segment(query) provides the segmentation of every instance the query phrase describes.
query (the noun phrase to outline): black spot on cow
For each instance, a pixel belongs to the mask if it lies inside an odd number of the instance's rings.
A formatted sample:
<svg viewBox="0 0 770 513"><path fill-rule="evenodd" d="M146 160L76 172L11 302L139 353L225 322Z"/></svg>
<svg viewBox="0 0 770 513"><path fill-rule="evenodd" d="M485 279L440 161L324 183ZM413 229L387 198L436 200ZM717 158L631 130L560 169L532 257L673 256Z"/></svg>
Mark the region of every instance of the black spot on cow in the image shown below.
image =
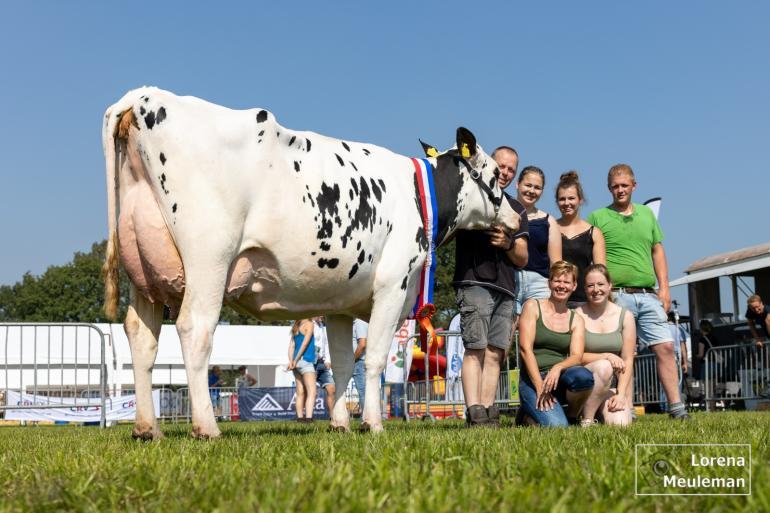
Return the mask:
<svg viewBox="0 0 770 513"><path fill-rule="evenodd" d="M351 186L355 196L358 196L359 194L358 184L356 180L353 178L350 179L351 183Z"/></svg>
<svg viewBox="0 0 770 513"><path fill-rule="evenodd" d="M362 150L366 156L370 155L371 152L368 149L364 148Z"/></svg>
<svg viewBox="0 0 770 513"><path fill-rule="evenodd" d="M490 180L488 184L489 188L493 190L497 181L497 179L494 175Z"/></svg>
<svg viewBox="0 0 770 513"><path fill-rule="evenodd" d="M308 191L307 195L307 199L308 198L312 206L315 207L315 201L314 201L312 196Z"/></svg>
<svg viewBox="0 0 770 513"><path fill-rule="evenodd" d="M451 235L456 227L460 210L462 206L462 202L460 194L468 173L460 167L465 165L455 151L438 156L434 174L435 194L438 212L437 237L435 242L438 246ZM494 182L489 186L494 188Z"/></svg>
<svg viewBox="0 0 770 513"><path fill-rule="evenodd" d="M371 208L370 201L370 189L362 176L358 184L360 191L358 195L358 204L355 208L351 221L344 234L341 238L342 246L344 249L354 230L364 230L373 231L376 221L376 211Z"/></svg>
<svg viewBox="0 0 770 513"><path fill-rule="evenodd" d="M144 116L145 123L147 128L151 130L155 124L155 115L154 111L151 111Z"/></svg>
<svg viewBox="0 0 770 513"><path fill-rule="evenodd" d="M358 269L358 264L354 264L351 269L349 273L348 279L352 279L355 274L357 273Z"/></svg>
<svg viewBox="0 0 770 513"><path fill-rule="evenodd" d="M342 158L337 154L335 152L335 157L336 157L340 165L344 167L344 162Z"/></svg>
<svg viewBox="0 0 770 513"><path fill-rule="evenodd" d="M302 198L302 202L305 203L306 203L306 197L303 196Z"/></svg>
<svg viewBox="0 0 770 513"><path fill-rule="evenodd" d="M277 138L280 137L280 131L279 133L277 130L276 135Z"/></svg>
<svg viewBox="0 0 770 513"><path fill-rule="evenodd" d="M339 259L337 258L328 259L328 260L324 258L320 258L318 261L318 267L320 268L327 267L331 269L333 269L337 267L339 263Z"/></svg>
<svg viewBox="0 0 770 513"><path fill-rule="evenodd" d="M318 232L317 239L323 239L331 237L333 228L332 223L332 219L338 216L338 204L340 197L340 189L336 183L332 188L324 182L321 185L321 191L316 197L321 218L321 228Z"/></svg>
<svg viewBox="0 0 770 513"><path fill-rule="evenodd" d="M335 216L334 220L335 224L337 224L338 227L341 227L342 224L341 219L339 216Z"/></svg>
<svg viewBox="0 0 770 513"><path fill-rule="evenodd" d="M368 262L372 263L371 262L373 261L373 256L371 253L368 257Z"/></svg>
<svg viewBox="0 0 770 513"><path fill-rule="evenodd" d="M346 142L342 141L341 143L344 148L349 152L350 151L350 147L349 146Z"/></svg>
<svg viewBox="0 0 770 513"><path fill-rule="evenodd" d="M146 113L146 111L144 107L142 106L141 105L139 111L141 116L144 116Z"/></svg>
<svg viewBox="0 0 770 513"><path fill-rule="evenodd" d="M296 172L299 172L300 170L300 165L298 161L294 161L294 168Z"/></svg>
<svg viewBox="0 0 770 513"><path fill-rule="evenodd" d="M177 209L177 205L175 202L172 206L172 212L175 213L176 213Z"/></svg>
<svg viewBox="0 0 770 513"><path fill-rule="evenodd" d="M261 110L257 113L256 117L256 121L257 123L261 123L266 121L268 117L268 114L266 110Z"/></svg>
<svg viewBox="0 0 770 513"><path fill-rule="evenodd" d="M259 145L262 141L262 139L258 139L258 143Z"/></svg>
<svg viewBox="0 0 770 513"><path fill-rule="evenodd" d="M419 226L416 235L415 240L420 248L424 251L428 251L429 242L427 237L423 226Z"/></svg>
<svg viewBox="0 0 770 513"><path fill-rule="evenodd" d="M351 188L349 191L349 196L352 201L354 197L353 191ZM346 210L347 208L347 203L345 206Z"/></svg>
<svg viewBox="0 0 770 513"><path fill-rule="evenodd" d="M308 139L306 139L306 151L309 152L311 148L311 141Z"/></svg>
<svg viewBox="0 0 770 513"><path fill-rule="evenodd" d="M164 107L160 107L158 110L156 117L156 123L159 124L165 120L167 116L166 111Z"/></svg>
<svg viewBox="0 0 770 513"><path fill-rule="evenodd" d="M290 147L295 141L296 139L296 136L292 136L288 144L289 144Z"/></svg>
<svg viewBox="0 0 770 513"><path fill-rule="evenodd" d="M355 169L353 170L358 171L358 169L355 164L351 161L350 160L350 165Z"/></svg>
<svg viewBox="0 0 770 513"><path fill-rule="evenodd" d="M381 202L382 198L382 193L378 185L377 184L374 180L375 179L370 179L372 190L378 202Z"/></svg>
<svg viewBox="0 0 770 513"><path fill-rule="evenodd" d="M163 152L161 152L159 156L160 161L162 165L165 165L166 160L167 160Z"/></svg>
<svg viewBox="0 0 770 513"><path fill-rule="evenodd" d="M359 264L363 264L364 261L366 256L364 250L361 250L358 256L358 262Z"/></svg>
<svg viewBox="0 0 770 513"><path fill-rule="evenodd" d="M265 131L266 130L261 130L258 134L259 137L263 136Z"/></svg>
<svg viewBox="0 0 770 513"><path fill-rule="evenodd" d="M165 185L166 180L166 176L163 172L160 177L160 181L161 187L164 193L168 196L169 192L166 188Z"/></svg>
<svg viewBox="0 0 770 513"><path fill-rule="evenodd" d="M147 103L149 101L149 97L145 96L142 97L145 103Z"/></svg>
<svg viewBox="0 0 770 513"><path fill-rule="evenodd" d="M362 245L361 241L358 241L356 248L356 250L360 250Z"/></svg>
<svg viewBox="0 0 770 513"><path fill-rule="evenodd" d="M311 251L311 256L315 256L316 254L316 253L314 250L312 253Z"/></svg>
<svg viewBox="0 0 770 513"><path fill-rule="evenodd" d="M403 290L406 290L407 288L408 275L404 277L400 287L402 291Z"/></svg>
<svg viewBox="0 0 770 513"><path fill-rule="evenodd" d="M331 249L331 245L324 241L323 240L320 244L320 249L323 251L328 251Z"/></svg>
<svg viewBox="0 0 770 513"><path fill-rule="evenodd" d="M378 179L378 182L383 192L387 192L385 184L383 180L382 179Z"/></svg>

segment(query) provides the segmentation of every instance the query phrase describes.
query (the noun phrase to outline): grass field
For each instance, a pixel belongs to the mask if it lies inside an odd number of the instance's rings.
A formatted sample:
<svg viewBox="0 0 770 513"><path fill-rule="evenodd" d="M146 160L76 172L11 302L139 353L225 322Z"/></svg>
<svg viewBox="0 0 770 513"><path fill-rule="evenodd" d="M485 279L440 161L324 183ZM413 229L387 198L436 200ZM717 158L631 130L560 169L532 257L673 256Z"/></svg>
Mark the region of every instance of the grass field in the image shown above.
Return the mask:
<svg viewBox="0 0 770 513"><path fill-rule="evenodd" d="M137 511L170 513L200 511L240 512L255 511L423 511L427 512L642 511L770 511L770 413L732 413L696 414L692 423L677 423L659 415L645 415L629 429L608 428L545 430L535 428L465 429L459 421L387 423L384 435L327 433L323 420L309 426L292 423L222 423L223 438L209 443L191 440L189 425L163 425L165 439L151 444L131 440L129 425L101 430L89 427L0 427L0 511ZM637 443L741 443L753 446L752 492L751 496L635 497L634 448Z"/></svg>

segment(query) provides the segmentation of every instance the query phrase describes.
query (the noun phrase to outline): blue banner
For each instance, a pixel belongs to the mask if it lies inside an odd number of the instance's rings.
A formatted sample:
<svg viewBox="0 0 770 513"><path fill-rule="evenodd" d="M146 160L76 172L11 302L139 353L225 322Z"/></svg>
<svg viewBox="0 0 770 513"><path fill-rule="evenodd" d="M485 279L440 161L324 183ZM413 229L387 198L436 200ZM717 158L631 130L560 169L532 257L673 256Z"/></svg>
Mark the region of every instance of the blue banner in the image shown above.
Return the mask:
<svg viewBox="0 0 770 513"><path fill-rule="evenodd" d="M238 390L239 415L241 420L296 420L296 387L249 388L243 387ZM318 388L313 415L317 419L329 419L325 406L326 391Z"/></svg>

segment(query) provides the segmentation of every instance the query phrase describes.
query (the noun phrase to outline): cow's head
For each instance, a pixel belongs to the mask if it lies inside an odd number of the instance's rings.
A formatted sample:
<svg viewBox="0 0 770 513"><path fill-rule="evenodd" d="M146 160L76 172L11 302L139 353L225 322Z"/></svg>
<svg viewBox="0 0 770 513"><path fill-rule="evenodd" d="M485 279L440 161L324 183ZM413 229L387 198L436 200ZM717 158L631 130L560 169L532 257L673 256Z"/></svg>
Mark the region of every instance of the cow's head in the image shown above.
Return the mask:
<svg viewBox="0 0 770 513"><path fill-rule="evenodd" d="M498 182L499 171L496 162L477 144L475 136L466 128L461 127L457 129L456 147L441 153L432 146L420 141L426 154L433 162L435 168L434 177L439 218L439 229L438 240L439 244L447 240L456 229L476 230L489 228L494 224L501 225L511 232L518 230L519 218L504 197Z"/></svg>

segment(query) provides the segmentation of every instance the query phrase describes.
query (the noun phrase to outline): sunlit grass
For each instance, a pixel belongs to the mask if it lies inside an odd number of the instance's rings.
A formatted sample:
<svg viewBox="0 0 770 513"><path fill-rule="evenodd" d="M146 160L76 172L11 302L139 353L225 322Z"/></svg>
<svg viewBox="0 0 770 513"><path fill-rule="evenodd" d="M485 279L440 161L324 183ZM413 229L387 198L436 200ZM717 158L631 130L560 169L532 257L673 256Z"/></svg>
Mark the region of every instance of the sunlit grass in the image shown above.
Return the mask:
<svg viewBox="0 0 770 513"><path fill-rule="evenodd" d="M157 511L165 513L199 511L427 511L431 512L518 511L770 511L770 451L767 444L770 431L770 413L696 414L693 422L682 424L657 415L642 416L630 429L606 428L545 430L533 428L467 429L458 421L388 423L384 435L327 433L325 421L306 426L288 422L222 423L223 438L208 443L190 439L190 425L163 425L164 440L148 444L130 439L130 425L101 430L89 427L0 427L0 511ZM634 492L634 448L636 443L749 443L753 451L753 494L748 497L635 497Z"/></svg>

